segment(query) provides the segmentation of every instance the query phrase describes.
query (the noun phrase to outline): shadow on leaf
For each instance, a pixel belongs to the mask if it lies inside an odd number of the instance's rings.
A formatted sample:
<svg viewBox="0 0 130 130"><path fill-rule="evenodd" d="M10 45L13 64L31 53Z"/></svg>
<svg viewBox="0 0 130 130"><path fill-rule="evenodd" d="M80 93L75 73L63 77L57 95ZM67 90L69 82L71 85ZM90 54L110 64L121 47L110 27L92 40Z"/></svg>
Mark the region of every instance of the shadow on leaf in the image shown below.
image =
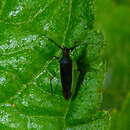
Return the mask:
<svg viewBox="0 0 130 130"><path fill-rule="evenodd" d="M90 69L90 67L89 63L87 59L87 45L83 45L85 46L83 47L81 52L79 56L78 57L77 62L76 60L77 66L77 68L79 72L79 75L75 90L74 94L72 98L73 101L77 96L81 86L84 80L84 78L86 74Z"/></svg>

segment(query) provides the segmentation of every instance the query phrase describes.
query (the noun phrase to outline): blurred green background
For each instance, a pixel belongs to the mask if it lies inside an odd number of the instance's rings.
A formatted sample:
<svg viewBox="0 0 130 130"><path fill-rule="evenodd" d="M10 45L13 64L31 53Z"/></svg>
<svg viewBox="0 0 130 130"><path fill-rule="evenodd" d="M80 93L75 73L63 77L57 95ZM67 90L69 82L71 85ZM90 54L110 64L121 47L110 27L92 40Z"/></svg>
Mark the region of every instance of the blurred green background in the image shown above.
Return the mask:
<svg viewBox="0 0 130 130"><path fill-rule="evenodd" d="M103 31L105 38L105 43L107 43L104 54L104 59L107 59L106 72L103 93L104 97L103 101L102 108L103 109L109 110L111 115L111 130L130 130L130 44L130 0L97 0L96 3L96 11L95 9L96 15L96 25L98 29L103 30Z"/></svg>

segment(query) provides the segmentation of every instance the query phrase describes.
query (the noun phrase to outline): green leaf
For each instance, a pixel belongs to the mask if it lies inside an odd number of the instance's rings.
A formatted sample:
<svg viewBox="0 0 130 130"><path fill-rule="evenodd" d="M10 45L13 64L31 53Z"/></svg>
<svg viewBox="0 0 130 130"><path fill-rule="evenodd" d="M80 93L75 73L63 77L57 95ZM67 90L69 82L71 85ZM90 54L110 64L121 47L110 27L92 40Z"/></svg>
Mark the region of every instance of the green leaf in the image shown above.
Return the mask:
<svg viewBox="0 0 130 130"><path fill-rule="evenodd" d="M24 0L20 1L12 0L4 0L0 2L0 129L15 129L21 130L25 129L56 130L67 129L78 130L82 129L95 130L100 129L98 130L108 129L109 123L109 116L107 112L100 110L100 104L102 100L102 94L100 90L102 86L104 71L104 66L102 62L101 53L103 42L103 37L101 33L96 31L93 26L94 21L93 6L93 0L51 0L47 1L43 0ZM71 47L74 45L74 41L81 41L77 44L81 45L72 53L72 58L74 62L73 67L73 80L72 91L75 96L68 101L65 100L62 95L62 90L59 71L59 63L52 57L61 55L61 50L54 45L46 36L48 36L60 45L64 45L67 47ZM52 97L50 86L50 79L53 77L52 83L54 94ZM78 69L82 70L79 72L76 70Z"/></svg>

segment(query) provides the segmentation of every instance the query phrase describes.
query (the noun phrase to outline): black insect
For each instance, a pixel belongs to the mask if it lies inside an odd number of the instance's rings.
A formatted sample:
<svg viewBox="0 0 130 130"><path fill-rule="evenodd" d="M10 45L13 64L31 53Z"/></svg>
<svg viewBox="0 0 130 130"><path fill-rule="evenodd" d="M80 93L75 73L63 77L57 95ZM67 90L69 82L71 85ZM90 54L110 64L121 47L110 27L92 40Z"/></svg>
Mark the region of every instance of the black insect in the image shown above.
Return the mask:
<svg viewBox="0 0 130 130"><path fill-rule="evenodd" d="M75 48L76 47L70 48L63 47L62 50L62 54L63 52L62 57L60 61L60 70L61 80L63 91L63 95L65 99L69 99L71 96L71 91L72 77L72 61L70 57L70 51L73 51L71 50Z"/></svg>
<svg viewBox="0 0 130 130"><path fill-rule="evenodd" d="M72 79L72 60L70 56L70 51L72 51L78 46L76 45L70 48L68 48L64 46L63 47L59 46L56 42L51 39L47 37L48 39L58 47L61 49L62 49L62 53L63 53L61 58L59 62L60 62L60 72L62 87L63 95L66 100L70 99L71 95L71 91Z"/></svg>

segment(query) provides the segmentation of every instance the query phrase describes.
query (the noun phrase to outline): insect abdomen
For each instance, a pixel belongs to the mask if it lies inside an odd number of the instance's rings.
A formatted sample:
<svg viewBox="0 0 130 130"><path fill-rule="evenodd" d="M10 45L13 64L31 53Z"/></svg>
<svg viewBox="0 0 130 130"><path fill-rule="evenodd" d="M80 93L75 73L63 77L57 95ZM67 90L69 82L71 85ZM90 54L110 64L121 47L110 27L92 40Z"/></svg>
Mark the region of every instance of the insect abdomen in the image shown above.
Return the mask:
<svg viewBox="0 0 130 130"><path fill-rule="evenodd" d="M63 57L60 61L60 69L61 81L62 85L63 95L65 99L69 99L71 96L71 91L72 77L72 60L68 57Z"/></svg>

